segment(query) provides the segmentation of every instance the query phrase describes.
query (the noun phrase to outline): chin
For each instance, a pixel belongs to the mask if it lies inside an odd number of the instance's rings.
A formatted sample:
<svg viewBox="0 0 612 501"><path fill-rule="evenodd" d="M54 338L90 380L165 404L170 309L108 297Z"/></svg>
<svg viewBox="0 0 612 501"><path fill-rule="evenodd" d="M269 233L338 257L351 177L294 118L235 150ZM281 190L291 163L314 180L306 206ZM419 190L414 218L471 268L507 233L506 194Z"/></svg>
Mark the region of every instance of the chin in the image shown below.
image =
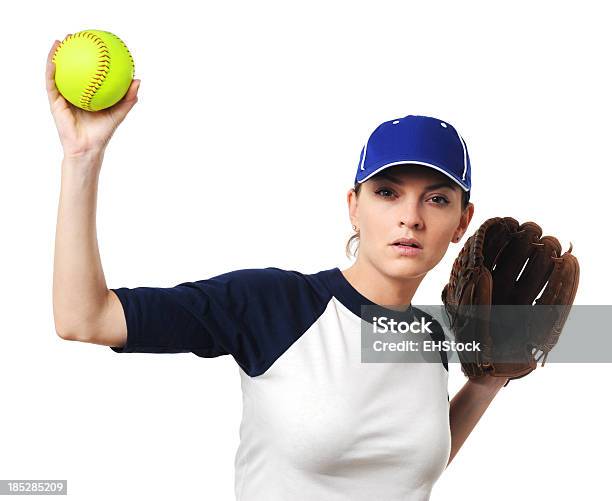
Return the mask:
<svg viewBox="0 0 612 501"><path fill-rule="evenodd" d="M385 263L384 268L385 272L390 276L400 279L404 279L415 278L423 275L429 271L424 265L424 263L419 261L402 258L394 258Z"/></svg>

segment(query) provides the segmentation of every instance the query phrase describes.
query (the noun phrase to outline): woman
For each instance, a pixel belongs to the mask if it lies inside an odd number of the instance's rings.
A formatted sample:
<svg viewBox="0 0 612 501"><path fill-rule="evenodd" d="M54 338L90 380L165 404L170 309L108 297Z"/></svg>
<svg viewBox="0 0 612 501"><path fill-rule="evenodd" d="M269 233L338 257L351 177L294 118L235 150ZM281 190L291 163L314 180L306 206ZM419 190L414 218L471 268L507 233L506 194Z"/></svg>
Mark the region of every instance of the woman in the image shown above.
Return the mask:
<svg viewBox="0 0 612 501"><path fill-rule="evenodd" d="M447 391L448 366L443 356L434 363L361 363L361 327L373 323L370 307L391 317L412 318L421 312L409 304L424 276L441 260L451 241L459 242L471 219L469 156L462 139L451 125L433 118L409 116L379 125L363 148L354 186L347 195L350 218L356 233L347 244L360 241L356 262L344 271L334 268L311 274L273 268L239 270L169 288L107 289L97 246L95 212L98 176L108 140L137 101L138 80L134 80L125 97L111 108L95 113L80 111L65 101L55 88L52 55L59 42L55 41L47 59L46 78L48 98L64 152L55 249L53 296L55 328L61 338L106 345L118 352L178 353L188 351L205 358L231 354L240 367L243 396L243 416L240 430L241 442L235 458L236 475L235 486L237 500L324 500L341 499L428 500L433 484L457 452L506 379L487 377L468 381L450 403ZM401 158L409 150L416 158Z"/></svg>

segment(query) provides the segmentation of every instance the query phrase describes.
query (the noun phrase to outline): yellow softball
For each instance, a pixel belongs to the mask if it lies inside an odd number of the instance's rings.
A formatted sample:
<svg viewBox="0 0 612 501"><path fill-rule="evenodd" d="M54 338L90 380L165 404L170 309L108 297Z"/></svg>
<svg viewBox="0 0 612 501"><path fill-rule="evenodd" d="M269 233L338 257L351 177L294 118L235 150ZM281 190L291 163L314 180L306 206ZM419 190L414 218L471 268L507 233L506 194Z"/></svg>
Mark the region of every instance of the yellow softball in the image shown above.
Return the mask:
<svg viewBox="0 0 612 501"><path fill-rule="evenodd" d="M55 71L55 81L57 89L67 101L80 108L87 111L98 111L109 107L117 103L127 93L134 76L134 62L128 48L120 38L108 31L96 30L84 30L69 36L58 45L52 59L56 66Z"/></svg>

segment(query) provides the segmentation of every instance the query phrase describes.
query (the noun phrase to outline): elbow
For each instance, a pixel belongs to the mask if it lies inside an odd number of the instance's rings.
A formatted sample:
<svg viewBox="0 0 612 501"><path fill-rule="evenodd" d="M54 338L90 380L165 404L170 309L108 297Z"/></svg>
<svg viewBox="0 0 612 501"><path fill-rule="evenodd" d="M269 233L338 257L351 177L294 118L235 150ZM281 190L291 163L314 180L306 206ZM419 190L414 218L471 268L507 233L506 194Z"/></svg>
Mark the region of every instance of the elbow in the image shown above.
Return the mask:
<svg viewBox="0 0 612 501"><path fill-rule="evenodd" d="M101 300L101 304L86 307L82 304L76 304L64 301L62 302L54 297L53 306L53 318L56 335L63 340L87 342L94 342L98 337L100 332L101 320L104 316L106 310L105 306L108 302L108 295L105 299Z"/></svg>
<svg viewBox="0 0 612 501"><path fill-rule="evenodd" d="M70 338L71 334L66 328L66 326L61 322L59 320L56 314L54 312L54 327L56 335L61 339L66 340Z"/></svg>
<svg viewBox="0 0 612 501"><path fill-rule="evenodd" d="M65 340L76 340L76 335L75 337L74 331L66 329L65 327L61 326L56 323L55 326L55 330L56 334L60 339Z"/></svg>
<svg viewBox="0 0 612 501"><path fill-rule="evenodd" d="M58 308L54 299L53 308L53 314L54 326L55 332L58 337L63 340L74 340L75 338L74 334L75 330L72 326L73 322L69 322L69 316L67 315Z"/></svg>
<svg viewBox="0 0 612 501"><path fill-rule="evenodd" d="M91 338L89 336L89 331L82 327L72 327L66 324L55 321L55 330L56 334L59 338L63 340L76 341L86 341Z"/></svg>
<svg viewBox="0 0 612 501"><path fill-rule="evenodd" d="M55 332L58 337L63 340L78 341L86 341L90 339L93 334L94 328L94 323L91 319L87 319L70 311L58 309L54 304L53 316Z"/></svg>

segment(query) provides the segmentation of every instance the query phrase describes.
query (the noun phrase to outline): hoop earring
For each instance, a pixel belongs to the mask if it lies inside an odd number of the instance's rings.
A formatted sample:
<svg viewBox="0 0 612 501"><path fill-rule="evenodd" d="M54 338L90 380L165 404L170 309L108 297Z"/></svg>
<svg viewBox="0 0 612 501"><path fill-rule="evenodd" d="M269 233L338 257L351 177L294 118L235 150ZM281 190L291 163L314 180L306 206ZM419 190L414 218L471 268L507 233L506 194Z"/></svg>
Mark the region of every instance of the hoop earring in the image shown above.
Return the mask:
<svg viewBox="0 0 612 501"><path fill-rule="evenodd" d="M353 230L356 231L357 231L357 229L356 225L353 224L352 227Z"/></svg>

